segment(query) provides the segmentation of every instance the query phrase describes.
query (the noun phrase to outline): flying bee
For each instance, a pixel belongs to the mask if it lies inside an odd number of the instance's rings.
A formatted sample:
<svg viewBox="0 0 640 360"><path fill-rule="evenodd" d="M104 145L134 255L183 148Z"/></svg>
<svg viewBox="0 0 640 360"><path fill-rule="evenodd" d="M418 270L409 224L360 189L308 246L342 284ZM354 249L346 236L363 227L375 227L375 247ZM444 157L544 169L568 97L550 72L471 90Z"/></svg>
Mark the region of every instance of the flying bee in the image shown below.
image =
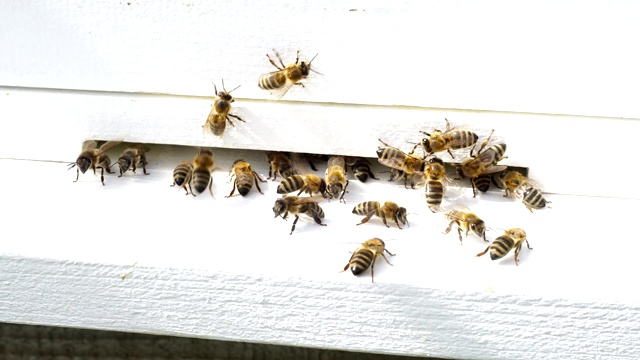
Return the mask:
<svg viewBox="0 0 640 360"><path fill-rule="evenodd" d="M296 196L287 196L276 200L273 209L275 217L281 216L285 221L290 213L296 216L292 226L290 234L291 235L295 229L295 225L299 219L299 214L304 214L312 218L318 224L322 226L327 226L323 224L321 219L324 218L324 213L322 209L318 204L318 203L308 198L299 198Z"/></svg>
<svg viewBox="0 0 640 360"><path fill-rule="evenodd" d="M491 260L496 260L504 257L514 248L514 259L517 266L519 264L518 256L521 250L523 242L526 242L527 249L532 250L526 238L526 234L524 230L520 228L513 228L506 230L504 234L497 238L482 252L476 255L479 257L489 252Z"/></svg>
<svg viewBox="0 0 640 360"><path fill-rule="evenodd" d="M297 51L296 59L295 63L285 66L279 53L275 50L273 50L279 62L280 66L267 54L267 58L272 65L279 70L262 75L259 79L258 85L262 89L271 91L274 96L278 99L282 98L287 91L294 85L305 86L300 80L307 78L311 70L311 64L317 55L308 62L302 61L299 60L299 51Z"/></svg>
<svg viewBox="0 0 640 360"><path fill-rule="evenodd" d="M361 225L368 222L374 214L375 215L381 218L385 226L390 227L387 223L387 218L394 220L400 230L401 229L400 222L404 225L408 225L407 216L407 210L403 207L399 207L396 203L388 201L381 206L379 202L375 201L370 201L366 202L363 202L355 206L351 213L355 214L367 216L357 225Z"/></svg>
<svg viewBox="0 0 640 360"><path fill-rule="evenodd" d="M328 166L325 176L325 181L327 185L327 192L330 198L339 198L340 202L344 202L344 196L349 183L349 181L346 176L346 163L344 157L340 156L329 157Z"/></svg>
<svg viewBox="0 0 640 360"><path fill-rule="evenodd" d="M176 185L185 189L187 196L190 192L194 196L191 186L191 179L193 174L194 166L192 160L182 161L174 170L173 173L173 183L172 187ZM187 190L187 186L190 188Z"/></svg>
<svg viewBox="0 0 640 360"><path fill-rule="evenodd" d="M347 158L346 163L350 166L355 178L364 183L368 180L369 176L373 179L378 180L375 176L371 170L369 161L366 158Z"/></svg>
<svg viewBox="0 0 640 360"><path fill-rule="evenodd" d="M78 181L80 172L85 173L90 167L96 174L96 168L101 169L101 181L104 186L104 172L113 173L110 169L111 163L110 159L105 152L121 143L121 141L107 141L98 148L96 142L91 140L92 141L87 141L83 144L83 148L75 163L69 163L69 169L76 167L77 171L77 177L74 182Z"/></svg>
<svg viewBox="0 0 640 360"><path fill-rule="evenodd" d="M428 136L428 138L423 138L421 144L426 155L427 154L432 154L443 151L447 151L453 159L454 157L451 150L455 150L467 148L472 146L478 141L478 135L471 131L461 129L457 127L451 127L449 122L445 117L446 124L446 128L445 132L435 129L430 133L422 131L420 132Z"/></svg>
<svg viewBox="0 0 640 360"><path fill-rule="evenodd" d="M210 193L213 197L211 172L213 171L215 161L214 159L214 155L211 149L201 148L193 161L193 168L192 177L193 187L197 193L202 193L208 187Z"/></svg>
<svg viewBox="0 0 640 360"><path fill-rule="evenodd" d="M425 196L427 204L430 210L435 213L435 212L439 211L444 195L446 185L445 183L449 181L446 175L444 163L439 157L432 157L427 161L427 165L424 172L426 180L425 187Z"/></svg>
<svg viewBox="0 0 640 360"><path fill-rule="evenodd" d="M314 174L309 174L305 175L295 175L285 178L279 185L277 189L277 194L286 194L300 190L297 195L298 196L304 192L309 194L309 196L314 196L315 194L319 194L326 198L327 194L327 189L325 180Z"/></svg>
<svg viewBox="0 0 640 360"><path fill-rule="evenodd" d="M527 208L533 213L533 209L543 209L549 201L544 198L539 188L541 186L536 182L523 175L519 171L511 170L501 174L500 177L505 189L505 197L509 196L515 199L520 199Z"/></svg>
<svg viewBox="0 0 640 360"><path fill-rule="evenodd" d="M242 196L246 196L249 193L255 181L256 188L262 195L263 193L259 186L259 182L267 182L264 180L252 169L250 164L242 159L234 161L230 174L233 170L233 175L231 175L231 178L235 177L234 185L231 193L227 197L231 197L234 193L237 186L238 191Z"/></svg>
<svg viewBox="0 0 640 360"><path fill-rule="evenodd" d="M470 152L470 157L466 158L457 166L456 170L461 177L470 177L474 196L476 196L476 188L473 179L481 175L500 172L507 168L504 166L496 166L497 163L504 158L504 154L506 151L506 144L502 143L493 145L485 149L494 132L492 131L488 138L484 141L477 153L473 155L474 146Z"/></svg>
<svg viewBox="0 0 640 360"><path fill-rule="evenodd" d="M232 117L240 121L245 122L241 117L230 113L231 108L231 104L234 100L230 93L238 88L239 86L230 91L226 91L223 80L222 79L223 91L218 92L214 83L214 89L216 96L214 99L213 106L203 127L208 126L215 136L223 136L227 121L233 126L235 126L229 117Z"/></svg>
<svg viewBox="0 0 640 360"><path fill-rule="evenodd" d="M400 170L405 174L405 188L406 186L406 180L411 178L411 188L415 188L416 182L413 175L417 174L421 176L425 169L426 163L421 157L413 153L407 154L396 148L390 146L381 140L379 140L385 147L379 147L377 151L378 159L380 163L393 169Z"/></svg>
<svg viewBox="0 0 640 360"><path fill-rule="evenodd" d="M137 166L141 166L145 175L149 175L146 170L147 161L146 154L150 149L146 147L139 145L133 145L128 148L122 153L118 159L117 164L119 165L120 173L118 177L122 177L124 173L130 169L135 173Z"/></svg>
<svg viewBox="0 0 640 360"><path fill-rule="evenodd" d="M485 222L463 205L457 203L456 206L459 210L454 209L445 213L445 218L450 221L449 225L444 232L444 234L448 234L451 230L454 224L456 224L460 242L462 243L462 232L464 232L466 237L470 231L487 241L485 231L486 229Z"/></svg>
<svg viewBox="0 0 640 360"><path fill-rule="evenodd" d="M395 254L390 253L385 247L384 241L378 238L373 238L366 241L357 249L353 252L348 264L344 267L343 272L347 271L349 267L354 275L359 275L371 267L371 278L374 283L374 265L379 255L382 256L389 266L393 266L386 257L384 253L385 252L391 256L395 256Z"/></svg>
<svg viewBox="0 0 640 360"><path fill-rule="evenodd" d="M265 153L270 166L268 179L271 179L273 173L273 180L277 179L277 174L284 178L286 178L295 175L292 163L289 157L285 153L279 152L273 152L269 151Z"/></svg>

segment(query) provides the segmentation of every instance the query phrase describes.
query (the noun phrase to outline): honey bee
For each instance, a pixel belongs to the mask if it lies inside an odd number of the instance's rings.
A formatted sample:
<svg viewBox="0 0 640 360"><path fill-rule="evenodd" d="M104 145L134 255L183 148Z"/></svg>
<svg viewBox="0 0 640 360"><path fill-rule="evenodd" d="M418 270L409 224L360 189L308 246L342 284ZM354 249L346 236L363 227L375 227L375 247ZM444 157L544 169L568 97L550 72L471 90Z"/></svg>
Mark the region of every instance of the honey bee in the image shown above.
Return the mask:
<svg viewBox="0 0 640 360"><path fill-rule="evenodd" d="M550 202L545 199L539 189L539 185L534 181L523 175L519 171L511 170L501 174L500 177L505 189L505 197L509 196L515 199L521 199L524 205L528 208L530 212L534 211L531 209L542 209Z"/></svg>
<svg viewBox="0 0 640 360"><path fill-rule="evenodd" d="M215 136L223 136L227 121L233 126L235 126L231 120L230 116L240 121L245 122L241 117L230 113L231 108L231 104L234 100L230 93L238 88L239 86L230 91L227 92L224 86L224 82L222 79L223 91L218 92L214 83L214 89L216 96L214 99L213 106L203 127L208 126Z"/></svg>
<svg viewBox="0 0 640 360"><path fill-rule="evenodd" d="M466 158L458 165L456 170L461 177L470 177L474 196L476 196L476 188L473 179L481 175L486 174L499 172L505 170L506 166L496 166L497 163L504 158L504 154L506 150L506 144L502 143L493 145L485 149L493 134L493 130L489 137L482 144L476 155L473 155L473 151L475 147L470 150L470 157Z"/></svg>
<svg viewBox="0 0 640 360"><path fill-rule="evenodd" d="M280 66L267 54L267 58L272 65L279 70L265 74L260 77L258 85L262 89L271 91L274 96L278 99L282 98L287 91L294 85L299 85L304 87L304 84L300 81L308 76L311 70L311 64L317 55L308 62L303 61L299 61L299 52L297 50L296 61L288 66L285 66L279 53L275 50L273 50L279 62Z"/></svg>
<svg viewBox="0 0 640 360"><path fill-rule="evenodd" d="M212 182L211 173L214 167L214 156L211 149L201 148L193 161L193 168L192 177L193 187L197 193L202 193L207 187L213 197L212 186Z"/></svg>
<svg viewBox="0 0 640 360"><path fill-rule="evenodd" d="M277 194L287 194L299 190L297 197L304 192L309 194L309 196L314 196L315 194L319 194L326 198L327 189L325 180L314 174L308 174L306 175L295 175L285 178L279 185L277 189Z"/></svg>
<svg viewBox="0 0 640 360"><path fill-rule="evenodd" d="M146 171L147 160L145 155L150 149L146 147L138 145L133 145L126 149L121 155L118 159L117 164L119 165L120 173L118 177L122 177L125 172L131 168L134 174L137 166L141 166L145 175L150 175Z"/></svg>
<svg viewBox="0 0 640 360"><path fill-rule="evenodd" d="M465 232L465 237L468 236L469 231L471 231L479 237L483 238L485 242L487 241L485 231L486 227L484 221L464 206L458 203L456 207L460 210L453 209L445 213L445 218L450 221L449 225L444 232L444 234L448 234L451 230L454 224L456 224L460 242L462 243L462 232Z"/></svg>
<svg viewBox="0 0 640 360"><path fill-rule="evenodd" d="M408 225L407 217L407 210L403 207L399 207L396 203L388 201L381 206L379 202L375 201L369 201L367 202L363 202L355 206L352 212L353 214L366 215L366 217L359 223L356 225L361 225L367 223L373 215L375 215L381 218L385 226L390 227L387 223L387 218L394 220L400 230L401 229L400 222L404 225Z"/></svg>
<svg viewBox="0 0 640 360"><path fill-rule="evenodd" d="M349 267L354 275L359 275L371 267L371 278L374 283L374 265L379 255L382 256L389 266L394 266L388 260L384 254L384 251L391 256L395 256L395 254L390 253L385 247L384 241L378 238L373 238L366 241L357 249L353 252L348 264L344 267L343 272L347 271Z"/></svg>
<svg viewBox="0 0 640 360"><path fill-rule="evenodd" d="M504 257L513 249L515 249L514 254L514 259L517 266L519 264L518 256L522 247L523 242L526 242L527 249L532 250L526 238L526 234L524 230L520 228L513 228L506 230L504 234L497 238L482 252L476 255L479 257L482 256L488 252L490 252L490 257L493 261Z"/></svg>
<svg viewBox="0 0 640 360"><path fill-rule="evenodd" d="M467 148L474 145L478 139L478 135L471 131L467 130L463 130L456 127L451 127L449 122L445 117L446 124L446 128L445 132L435 129L430 133L422 131L420 132L428 136L428 138L423 138L421 144L424 150L425 154L431 154L443 151L447 151L453 159L454 157L451 150L455 150Z"/></svg>
<svg viewBox="0 0 640 360"><path fill-rule="evenodd" d="M91 140L92 141L87 141L83 144L83 148L75 163L70 163L68 168L70 169L76 166L77 172L77 177L74 182L78 181L80 172L85 173L90 167L96 174L96 168L101 169L101 181L104 186L104 172L113 173L110 169L111 163L110 159L105 152L121 143L121 141L107 141L98 148L96 142Z"/></svg>
<svg viewBox="0 0 640 360"><path fill-rule="evenodd" d="M425 195L427 204L430 210L435 213L439 210L444 196L445 184L448 180L447 176L446 176L444 163L440 158L432 157L427 161L427 165L424 172L426 180L425 189Z"/></svg>
<svg viewBox="0 0 640 360"><path fill-rule="evenodd" d="M378 159L380 163L393 169L400 170L405 174L404 179L406 188L406 180L411 178L411 188L415 188L416 182L413 175L418 174L421 176L425 169L427 163L420 157L412 153L407 154L396 148L390 146L381 140L379 140L385 147L379 147L377 151Z"/></svg>
<svg viewBox="0 0 640 360"><path fill-rule="evenodd" d="M369 161L364 158L347 158L346 161L348 166L350 166L355 178L364 183L368 180L369 176L373 179L378 180L370 169L370 165Z"/></svg>
<svg viewBox="0 0 640 360"><path fill-rule="evenodd" d="M231 197L234 193L237 186L238 191L242 196L246 196L249 193L255 181L256 188L262 195L263 193L259 186L259 182L267 182L264 180L252 169L250 164L242 159L234 161L231 171L230 171L231 178L235 177L234 185L231 193L227 197ZM232 170L234 175L231 175Z"/></svg>
<svg viewBox="0 0 640 360"><path fill-rule="evenodd" d="M281 177L286 178L295 175L291 160L285 153L279 152L266 152L268 162L270 163L269 175L268 179L271 179L273 173L273 180L276 180L278 173Z"/></svg>
<svg viewBox="0 0 640 360"><path fill-rule="evenodd" d="M173 183L172 187L176 185L185 189L187 196L190 192L194 196L191 186L191 179L193 174L194 166L192 160L182 161L174 170L173 173ZM190 188L187 191L187 185Z"/></svg>
<svg viewBox="0 0 640 360"><path fill-rule="evenodd" d="M339 198L340 202L344 202L344 195L349 184L349 181L346 176L346 163L344 157L340 156L329 157L328 166L325 176L325 181L327 185L327 192L330 198Z"/></svg>
<svg viewBox="0 0 640 360"><path fill-rule="evenodd" d="M290 234L291 235L295 229L295 225L299 219L299 214L304 214L312 218L318 225L325 226L327 224L323 224L321 219L324 218L324 213L322 209L318 204L318 203L308 198L299 198L296 196L287 196L276 200L273 209L275 217L281 216L285 221L290 213L296 216L292 226Z"/></svg>

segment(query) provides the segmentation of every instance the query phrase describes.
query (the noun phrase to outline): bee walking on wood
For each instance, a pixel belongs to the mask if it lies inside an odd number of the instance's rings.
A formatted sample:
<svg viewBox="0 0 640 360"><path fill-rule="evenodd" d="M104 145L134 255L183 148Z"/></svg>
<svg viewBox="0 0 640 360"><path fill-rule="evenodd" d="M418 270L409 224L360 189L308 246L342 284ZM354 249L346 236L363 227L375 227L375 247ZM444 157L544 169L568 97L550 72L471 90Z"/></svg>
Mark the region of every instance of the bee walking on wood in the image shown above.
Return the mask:
<svg viewBox="0 0 640 360"><path fill-rule="evenodd" d="M541 209L547 206L548 202L543 196L539 188L539 184L531 179L514 170L510 170L501 174L500 177L505 189L505 197L511 197L514 199L521 200L530 212L533 212L533 209Z"/></svg>
<svg viewBox="0 0 640 360"><path fill-rule="evenodd" d="M445 218L450 221L449 225L444 232L444 234L448 234L452 230L452 226L456 224L460 242L462 243L462 233L464 232L466 237L470 231L482 238L486 243L486 236L485 232L486 228L484 221L472 212L465 206L457 203L456 206L459 210L454 209L445 213Z"/></svg>
<svg viewBox="0 0 640 360"><path fill-rule="evenodd" d="M514 259L517 266L519 261L518 256L525 241L528 249L532 250L527 240L525 231L520 228L512 228L505 231L503 235L497 238L482 252L476 255L479 257L482 256L488 252L490 253L490 259L495 260L500 259L507 255L514 248Z"/></svg>
<svg viewBox="0 0 640 360"><path fill-rule="evenodd" d="M340 156L335 156L328 159L328 167L326 172L325 181L327 185L327 192L330 198L339 198L340 202L345 202L344 197L347 188L349 184L349 181L346 176L346 163L344 157Z"/></svg>
<svg viewBox="0 0 640 360"><path fill-rule="evenodd" d="M106 142L98 148L96 141L87 141L83 144L83 148L75 163L69 163L69 169L76 167L77 171L77 177L74 182L78 181L80 172L85 173L90 167L96 174L96 168L101 169L101 182L104 186L104 172L113 173L110 169L111 163L110 159L105 152L121 143L121 141L108 141Z"/></svg>
<svg viewBox="0 0 640 360"><path fill-rule="evenodd" d="M468 130L464 130L459 127L451 127L449 122L445 117L446 124L446 128L445 132L435 129L430 133L422 131L420 132L428 136L428 138L423 138L421 144L426 155L428 155L443 151L447 151L453 159L454 157L451 150L455 150L467 148L474 145L478 139L478 135L473 132Z"/></svg>
<svg viewBox="0 0 640 360"><path fill-rule="evenodd" d="M212 182L211 173L214 167L214 156L211 149L201 148L193 161L193 168L192 177L193 187L197 193L202 193L208 187L210 193L213 197L212 186Z"/></svg>
<svg viewBox="0 0 640 360"><path fill-rule="evenodd" d="M440 158L432 157L427 161L427 165L424 172L426 180L425 187L425 196L427 204L430 210L435 213L435 212L439 211L444 195L446 184L444 183L448 181L445 171L444 163Z"/></svg>
<svg viewBox="0 0 640 360"><path fill-rule="evenodd" d="M122 177L124 173L131 169L134 174L138 166L142 167L144 175L149 175L146 170L147 161L146 154L150 149L147 147L139 145L133 145L128 148L122 153L118 159L117 164L119 165L120 175L117 177Z"/></svg>
<svg viewBox="0 0 640 360"><path fill-rule="evenodd" d="M273 152L269 151L265 153L270 166L268 177L267 179L271 179L273 174L273 179L271 180L276 180L278 174L279 175L284 178L286 178L295 175L292 163L289 157L285 153L279 152Z"/></svg>
<svg viewBox="0 0 640 360"><path fill-rule="evenodd" d="M279 66L267 53L267 58L272 65L279 70L262 75L259 79L258 85L261 89L268 90L278 99L282 98L293 85L305 86L300 80L307 78L311 70L311 64L317 55L308 62L302 61L299 60L299 51L297 51L295 63L285 66L279 53L275 50L273 50L279 63Z"/></svg>
<svg viewBox="0 0 640 360"><path fill-rule="evenodd" d="M275 217L281 216L285 221L290 213L296 216L292 226L290 234L291 235L295 229L296 224L299 219L299 214L304 214L312 218L318 225L325 226L327 224L323 224L321 219L324 218L324 213L321 207L314 201L308 198L299 198L296 196L287 196L276 200L273 209Z"/></svg>
<svg viewBox="0 0 640 360"><path fill-rule="evenodd" d="M353 252L348 264L344 267L343 272L344 272L351 268L352 273L357 276L361 274L369 268L371 268L371 281L374 282L374 268L375 262L378 256L382 256L389 266L393 266L386 257L384 253L385 252L391 256L395 256L395 254L390 253L385 247L384 241L378 238L374 238L366 241L357 249Z"/></svg>
<svg viewBox="0 0 640 360"><path fill-rule="evenodd" d="M404 177L405 181L405 188L406 186L406 180L411 178L411 188L415 188L416 184L414 176L417 174L422 176L426 167L426 162L419 156L413 153L407 154L396 148L390 146L381 140L379 140L385 147L379 147L377 151L378 161L382 164L391 168L402 171L405 175Z"/></svg>
<svg viewBox="0 0 640 360"><path fill-rule="evenodd" d="M395 221L399 229L401 229L400 222L404 225L408 225L406 208L398 206L396 203L388 201L381 206L379 202L375 201L368 201L356 205L352 211L352 214L365 215L365 218L359 223L356 225L361 225L367 223L373 215L375 215L381 218L385 226L390 227L387 223L387 218Z"/></svg>
<svg viewBox="0 0 640 360"><path fill-rule="evenodd" d="M375 176L371 170L369 161L364 158L347 158L346 161L348 166L350 166L355 178L364 183L368 180L369 177L373 179L378 180Z"/></svg>
<svg viewBox="0 0 640 360"><path fill-rule="evenodd" d="M285 178L279 185L277 189L277 194L288 194L299 190L297 196L303 193L307 193L312 196L319 194L323 197L327 197L327 189L325 180L314 174L309 174L305 175L295 175Z"/></svg>
<svg viewBox="0 0 640 360"><path fill-rule="evenodd" d="M473 155L473 151L475 147L470 150L470 157L465 159L458 165L456 170L461 177L470 177L474 196L476 196L476 188L473 180L479 176L485 174L500 172L507 168L504 166L496 166L496 164L504 158L504 154L506 151L506 144L502 143L493 145L485 149L493 134L493 130L489 137L482 144L476 155Z"/></svg>
<svg viewBox="0 0 640 360"><path fill-rule="evenodd" d="M246 196L249 193L255 181L256 188L262 195L263 193L259 186L259 182L267 182L264 180L252 169L250 164L242 159L234 161L230 174L233 172L232 179L235 175L234 185L231 193L227 197L231 197L234 193L237 186L238 191L242 196Z"/></svg>
<svg viewBox="0 0 640 360"><path fill-rule="evenodd" d="M226 126L227 120L231 126L235 126L229 117L232 117L240 121L245 122L241 117L230 113L231 108L231 104L234 100L230 93L238 88L239 86L230 91L227 92L224 86L224 82L222 79L223 91L218 92L214 83L214 89L217 95L214 99L213 106L203 127L208 126L215 136L222 136Z"/></svg>
<svg viewBox="0 0 640 360"><path fill-rule="evenodd" d="M182 161L174 170L173 173L173 183L172 187L178 185L176 186L182 187L186 192L185 196L190 193L194 196L191 186L191 181L193 173L194 167L192 160ZM189 189L186 189L188 185Z"/></svg>

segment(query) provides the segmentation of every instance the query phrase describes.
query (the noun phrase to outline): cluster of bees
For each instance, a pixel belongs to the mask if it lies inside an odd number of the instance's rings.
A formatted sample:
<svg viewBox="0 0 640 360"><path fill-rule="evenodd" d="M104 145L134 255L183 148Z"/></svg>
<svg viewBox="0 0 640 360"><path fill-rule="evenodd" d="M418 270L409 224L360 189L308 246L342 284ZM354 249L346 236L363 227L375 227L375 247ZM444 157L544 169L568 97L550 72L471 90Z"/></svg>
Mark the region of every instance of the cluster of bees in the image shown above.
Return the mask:
<svg viewBox="0 0 640 360"><path fill-rule="evenodd" d="M492 184L505 190L505 196L521 201L531 211L544 208L548 202L544 198L537 183L519 172L497 164L505 157L506 143L491 143L493 131L476 151L479 135L462 127L453 127L446 118L446 131L434 129L430 133L421 131L426 136L407 153L382 141L376 152L379 163L389 168L390 181L401 179L412 188L423 186L427 207L434 213L441 213L449 223L444 235L456 227L460 241L471 232L487 242L484 221L465 206L458 203L443 207L442 203L452 178L447 175L445 163L436 153L446 152L454 159L452 151L470 148L469 156L454 164L458 179L469 178L474 198L477 191L486 192ZM237 189L241 196L246 196L254 186L262 194L259 183L282 178L276 192L283 196L275 200L272 210L275 216L286 220L290 215L295 217L290 231L292 235L301 214L310 217L319 226L327 226L321 221L325 216L317 197L346 203L344 198L349 184L346 170L350 167L355 178L362 182L376 178L367 159L336 156L304 154L312 170L317 171L313 161L326 161L327 167L324 177L311 173L298 175L288 154L279 152L266 152L270 175L266 180L261 178L246 160L240 159L234 162L229 173L233 183L232 191L225 197L232 197ZM98 147L96 141L87 141L75 163L69 164L71 168L76 167L77 177L91 168L95 174L98 168L101 172L101 181L104 186L104 172L113 173L110 168L118 163L121 176L129 170L135 173L136 169L142 167L144 175L148 175L146 154L150 149L141 145L131 145L120 155L117 162L112 164L106 152L121 142L109 141ZM207 188L213 197L211 174L215 164L213 150L201 147L194 158L178 163L173 172L173 185L184 189L186 194L195 196L204 192ZM274 50L278 63L267 54L268 61L278 70L261 76L257 85L280 98L294 85L304 86L300 81L309 75L312 61L300 61L298 53L295 62L286 67L279 54ZM409 226L406 209L393 202L368 201L357 204L351 212L364 217L357 225L365 224L374 216L380 217L384 225L389 227L388 221L393 221L400 230L403 225ZM395 256L385 248L385 242L377 237L366 241L354 251L343 271L350 269L355 276L371 268L372 283L375 261L380 256L390 264L385 254ZM223 86L223 91L217 92L211 111L204 125L215 135L222 136L227 122L234 127L231 118L245 122L239 116L230 114L233 98ZM524 243L530 248L524 229L510 228L492 242L479 256L489 253L492 260L501 259L513 249L516 266L521 248ZM423 155L415 153L420 146ZM497 184L496 175L502 184Z"/></svg>

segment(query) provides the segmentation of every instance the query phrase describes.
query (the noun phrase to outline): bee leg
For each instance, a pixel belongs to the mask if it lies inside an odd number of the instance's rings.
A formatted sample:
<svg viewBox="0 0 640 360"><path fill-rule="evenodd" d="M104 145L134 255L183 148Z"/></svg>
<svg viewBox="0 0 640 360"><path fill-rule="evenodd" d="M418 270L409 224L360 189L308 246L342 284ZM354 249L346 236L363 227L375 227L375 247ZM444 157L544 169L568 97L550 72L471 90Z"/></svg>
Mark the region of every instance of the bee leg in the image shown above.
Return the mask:
<svg viewBox="0 0 640 360"><path fill-rule="evenodd" d="M79 178L79 174L80 172L78 167L77 170L77 176L75 181L73 182L77 182Z"/></svg>
<svg viewBox="0 0 640 360"><path fill-rule="evenodd" d="M211 195L215 200L215 198L212 191L212 178L210 178L209 181L208 188Z"/></svg>
<svg viewBox="0 0 640 360"><path fill-rule="evenodd" d="M191 181L189 180L188 184L189 190L187 193L187 194L191 193L191 195L195 197L196 196L193 192L191 185ZM186 191L186 188L185 189Z"/></svg>
<svg viewBox="0 0 640 360"><path fill-rule="evenodd" d="M315 165L311 160L307 159L307 161L310 167L313 171L318 171L318 170Z"/></svg>
<svg viewBox="0 0 640 360"><path fill-rule="evenodd" d="M145 161L141 162L141 163L143 170L144 175L148 175L151 173L147 173L146 169L146 165L147 163L148 162Z"/></svg>
<svg viewBox="0 0 640 360"><path fill-rule="evenodd" d="M490 246L489 246L482 252L477 254L476 256L479 257L485 255L489 250Z"/></svg>
<svg viewBox="0 0 640 360"><path fill-rule="evenodd" d="M391 256L397 256L386 249L384 251L388 253ZM388 261L382 252L381 255L383 255L383 258L385 258L385 261L386 259L388 264L393 266L392 264L388 262Z"/></svg>
<svg viewBox="0 0 640 360"><path fill-rule="evenodd" d="M455 158L450 149L447 149L447 151L452 158L453 160Z"/></svg>
<svg viewBox="0 0 640 360"><path fill-rule="evenodd" d="M459 226L457 230L459 235L459 239L460 241L462 246L462 233L460 228ZM466 235L467 237L468 235L468 231Z"/></svg>
<svg viewBox="0 0 640 360"><path fill-rule="evenodd" d="M259 181L265 182L267 181L263 180L254 172L253 174L255 181L256 179L255 183L257 190L262 194L264 194L261 190L258 183L259 183Z"/></svg>
<svg viewBox="0 0 640 360"><path fill-rule="evenodd" d="M371 265L371 280L373 284L374 281L374 270L376 257L375 259L375 256Z"/></svg>
<svg viewBox="0 0 640 360"><path fill-rule="evenodd" d="M384 225L388 228L389 228L389 225L387 223L386 216L384 212L380 212L379 216L380 216L382 220Z"/></svg>
<svg viewBox="0 0 640 360"><path fill-rule="evenodd" d="M224 197L227 198L228 198L232 196L235 191L236 187L236 184L234 183L231 193L227 196Z"/></svg>
<svg viewBox="0 0 640 360"><path fill-rule="evenodd" d="M455 220L453 221L451 221L449 225L445 230L445 231L442 233L446 235L447 234L451 231L454 224L456 223Z"/></svg>
<svg viewBox="0 0 640 360"><path fill-rule="evenodd" d="M346 192L346 190L349 184L349 180L346 180L346 183L344 188L342 192L340 197L340 201L346 204L346 201L344 200L344 196Z"/></svg>
<svg viewBox="0 0 640 360"><path fill-rule="evenodd" d="M372 179L379 180L379 179L375 177L374 173L372 172L370 168L368 168L367 171L368 174Z"/></svg>
<svg viewBox="0 0 640 360"><path fill-rule="evenodd" d="M471 185L473 192L473 196L475 199L476 195L476 189L474 181L471 178Z"/></svg>
<svg viewBox="0 0 640 360"><path fill-rule="evenodd" d="M95 176L96 173L96 168L94 164L92 164L91 167L94 173Z"/></svg>
<svg viewBox="0 0 640 360"><path fill-rule="evenodd" d="M135 175L136 168L135 161L132 165L132 171Z"/></svg>
<svg viewBox="0 0 640 360"><path fill-rule="evenodd" d="M533 211L531 207L525 204L525 205L530 212L533 213Z"/></svg>
<svg viewBox="0 0 640 360"><path fill-rule="evenodd" d="M525 239L526 244L528 249L531 250L532 250L534 249L530 247L528 242L529 241Z"/></svg>
<svg viewBox="0 0 640 360"><path fill-rule="evenodd" d="M104 168L102 167L100 167L101 171L101 181L103 186L105 185L104 182Z"/></svg>
<svg viewBox="0 0 640 360"><path fill-rule="evenodd" d="M312 209L309 209L309 212L313 219L317 224L322 226L326 226L326 224L323 224L321 219L316 210Z"/></svg>
<svg viewBox="0 0 640 360"><path fill-rule="evenodd" d="M296 62L294 63L298 64L299 60L299 50L297 50L296 57Z"/></svg>
<svg viewBox="0 0 640 360"><path fill-rule="evenodd" d="M367 223L375 213L376 212L375 210L368 213L365 218L362 219L360 223L356 224L357 226L360 225Z"/></svg>
<svg viewBox="0 0 640 360"><path fill-rule="evenodd" d="M290 234L291 235L295 229L296 224L299 219L299 216L297 215L295 215L295 219L292 226Z"/></svg>
<svg viewBox="0 0 640 360"><path fill-rule="evenodd" d="M518 266L519 259L518 258L519 254L521 249L522 243L519 243L518 246L515 247L514 253L514 257L516 265Z"/></svg>

